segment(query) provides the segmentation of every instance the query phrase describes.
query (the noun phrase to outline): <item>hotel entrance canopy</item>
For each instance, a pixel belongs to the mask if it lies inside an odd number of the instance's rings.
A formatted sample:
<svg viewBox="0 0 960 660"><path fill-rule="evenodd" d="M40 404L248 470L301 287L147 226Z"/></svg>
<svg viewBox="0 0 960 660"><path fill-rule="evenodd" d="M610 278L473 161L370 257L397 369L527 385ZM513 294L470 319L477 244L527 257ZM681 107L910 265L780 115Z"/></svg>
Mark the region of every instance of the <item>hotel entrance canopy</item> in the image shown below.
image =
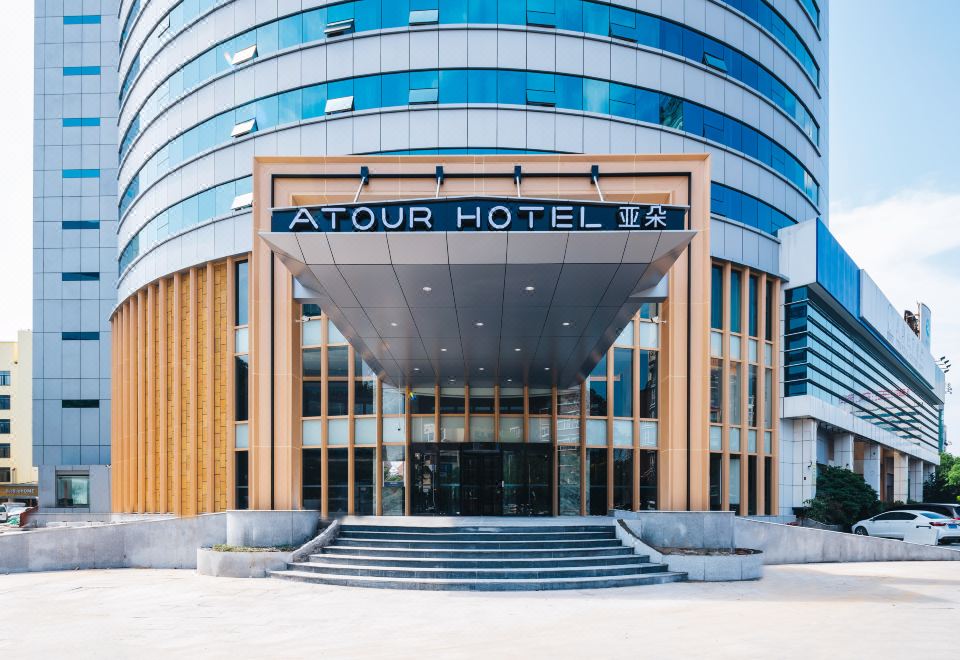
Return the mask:
<svg viewBox="0 0 960 660"><path fill-rule="evenodd" d="M294 276L296 300L319 305L369 366L389 383L398 386L523 384L567 388L586 378L642 304L666 299L668 271L697 233L686 228L687 207L553 199L468 196L272 209L271 230L258 233Z"/></svg>

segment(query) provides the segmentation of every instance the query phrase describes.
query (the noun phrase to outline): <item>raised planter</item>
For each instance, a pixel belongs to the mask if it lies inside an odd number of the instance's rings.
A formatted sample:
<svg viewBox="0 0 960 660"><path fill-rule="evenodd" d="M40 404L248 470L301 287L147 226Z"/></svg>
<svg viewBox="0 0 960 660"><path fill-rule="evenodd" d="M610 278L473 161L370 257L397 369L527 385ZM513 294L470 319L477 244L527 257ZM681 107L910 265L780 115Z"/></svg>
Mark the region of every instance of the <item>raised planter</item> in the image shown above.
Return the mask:
<svg viewBox="0 0 960 660"><path fill-rule="evenodd" d="M687 573L689 581L740 581L761 579L763 572L763 556L760 551L740 549L734 551L724 550L717 551L705 550L697 553L681 552L673 552L665 548L661 560L667 564L670 570Z"/></svg>
<svg viewBox="0 0 960 660"><path fill-rule="evenodd" d="M293 551L252 551L242 552L218 551L211 548L198 548L197 553L197 570L199 574L217 577L250 578L265 578L269 571L282 570L286 568L288 562L292 561Z"/></svg>

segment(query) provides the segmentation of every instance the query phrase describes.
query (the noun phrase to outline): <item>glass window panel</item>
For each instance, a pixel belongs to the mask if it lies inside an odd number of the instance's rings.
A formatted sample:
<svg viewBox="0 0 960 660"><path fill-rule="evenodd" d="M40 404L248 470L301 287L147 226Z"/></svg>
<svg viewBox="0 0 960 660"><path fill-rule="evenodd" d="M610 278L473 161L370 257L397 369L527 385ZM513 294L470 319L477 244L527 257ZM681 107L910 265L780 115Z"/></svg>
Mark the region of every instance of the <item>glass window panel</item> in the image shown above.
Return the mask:
<svg viewBox="0 0 960 660"><path fill-rule="evenodd" d="M527 441L532 443L543 442L552 442L551 418L528 418L528 436Z"/></svg>
<svg viewBox="0 0 960 660"><path fill-rule="evenodd" d="M733 425L737 425L741 424L742 418L742 363L730 363L729 374L729 423Z"/></svg>
<svg viewBox="0 0 960 660"><path fill-rule="evenodd" d="M729 464L729 497L730 509L735 511L739 509L741 497L740 488L741 490L741 462L739 457L731 457Z"/></svg>
<svg viewBox="0 0 960 660"><path fill-rule="evenodd" d="M764 369L764 428L772 428L773 414L773 394L772 390L773 380L773 373L771 369Z"/></svg>
<svg viewBox="0 0 960 660"><path fill-rule="evenodd" d="M557 419L557 443L579 444L580 422L579 418L565 418L561 417Z"/></svg>
<svg viewBox="0 0 960 660"><path fill-rule="evenodd" d="M723 458L722 454L710 454L709 473L710 511L720 511L722 508L722 478Z"/></svg>
<svg viewBox="0 0 960 660"><path fill-rule="evenodd" d="M642 348L650 348L654 349L659 347L659 324L655 323L639 323L639 343Z"/></svg>
<svg viewBox="0 0 960 660"><path fill-rule="evenodd" d="M328 420L328 445L349 445L349 419Z"/></svg>
<svg viewBox="0 0 960 660"><path fill-rule="evenodd" d="M607 446L607 424L605 420L596 420L588 419L586 423L586 444L592 446Z"/></svg>
<svg viewBox="0 0 960 660"><path fill-rule="evenodd" d="M732 360L738 360L742 359L742 339L738 336L730 336L730 356Z"/></svg>
<svg viewBox="0 0 960 660"><path fill-rule="evenodd" d="M553 410L552 401L552 391L544 389L531 389L529 392L529 415L551 415Z"/></svg>
<svg viewBox="0 0 960 660"><path fill-rule="evenodd" d="M319 417L322 413L322 383L319 381L304 381L302 388L302 417Z"/></svg>
<svg viewBox="0 0 960 660"><path fill-rule="evenodd" d="M732 452L741 452L741 432L740 428L734 427L729 428L729 450Z"/></svg>
<svg viewBox="0 0 960 660"><path fill-rule="evenodd" d="M748 300L748 334L753 337L758 336L759 314L759 304L758 300L759 288L759 278L755 275L750 275L748 286L749 291Z"/></svg>
<svg viewBox="0 0 960 660"><path fill-rule="evenodd" d="M402 415L405 411L405 395L404 391L389 385L382 383L383 415Z"/></svg>
<svg viewBox="0 0 960 660"><path fill-rule="evenodd" d="M772 454L772 432L768 431L764 431L764 452L768 454Z"/></svg>
<svg viewBox="0 0 960 660"><path fill-rule="evenodd" d="M615 446L628 447L633 447L633 422L630 420L614 420L613 425L613 441Z"/></svg>
<svg viewBox="0 0 960 660"><path fill-rule="evenodd" d="M559 448L558 453L558 475L559 509L560 515L580 515L581 511L580 486L580 450L576 448Z"/></svg>
<svg viewBox="0 0 960 660"><path fill-rule="evenodd" d="M248 300L249 296L248 273L248 262L244 261L236 264L235 277L235 325L247 325L248 321Z"/></svg>
<svg viewBox="0 0 960 660"><path fill-rule="evenodd" d="M440 393L439 412L442 414L463 414L465 411L465 390L462 388L441 388Z"/></svg>
<svg viewBox="0 0 960 660"><path fill-rule="evenodd" d="M247 421L249 412L249 365L248 356L244 355L235 357L235 402L234 417L235 421Z"/></svg>
<svg viewBox="0 0 960 660"><path fill-rule="evenodd" d="M773 365L772 351L772 344L768 343L764 343L764 364L768 366Z"/></svg>
<svg viewBox="0 0 960 660"><path fill-rule="evenodd" d="M356 419L354 429L355 434L354 439L355 445L376 445L377 441L377 422L376 418L364 418L360 419Z"/></svg>
<svg viewBox="0 0 960 660"><path fill-rule="evenodd" d="M748 358L750 362L758 362L758 342L754 339L749 339L748 342Z"/></svg>
<svg viewBox="0 0 960 660"><path fill-rule="evenodd" d="M592 379L588 381L589 385L588 391L590 398L590 402L589 415L595 417L606 417L608 412L607 397L607 379L599 380Z"/></svg>
<svg viewBox="0 0 960 660"><path fill-rule="evenodd" d="M639 441L641 447L654 448L658 446L658 423L650 421L641 421L639 430L640 434Z"/></svg>
<svg viewBox="0 0 960 660"><path fill-rule="evenodd" d="M382 421L382 434L384 443L392 442L401 443L406 441L406 418L397 416L399 417L384 417Z"/></svg>
<svg viewBox="0 0 960 660"><path fill-rule="evenodd" d="M614 417L631 417L633 413L633 349L615 348L614 353L613 393Z"/></svg>
<svg viewBox="0 0 960 660"><path fill-rule="evenodd" d="M718 426L710 426L709 435L710 451L722 451L722 427Z"/></svg>
<svg viewBox="0 0 960 660"><path fill-rule="evenodd" d="M317 348L313 349L307 349L303 351L303 377L319 377L323 374L321 373L322 363L322 349Z"/></svg>
<svg viewBox="0 0 960 660"><path fill-rule="evenodd" d="M501 414L522 414L524 410L523 390L514 388L501 388L499 396L499 409Z"/></svg>
<svg viewBox="0 0 960 660"><path fill-rule="evenodd" d="M410 405L412 414L433 414L435 411L435 392L433 387L427 388L414 388L411 392Z"/></svg>
<svg viewBox="0 0 960 660"><path fill-rule="evenodd" d="M249 337L248 328L244 327L235 329L235 345L234 349L236 353L244 354L249 352Z"/></svg>
<svg viewBox="0 0 960 660"><path fill-rule="evenodd" d="M742 330L742 272L732 269L730 279L730 328L732 332L740 333Z"/></svg>
<svg viewBox="0 0 960 660"><path fill-rule="evenodd" d="M755 453L757 450L757 431L753 430L748 430L748 452Z"/></svg>
<svg viewBox="0 0 960 660"><path fill-rule="evenodd" d="M469 398L469 409L471 414L493 414L495 410L494 388L471 388ZM472 427L471 429L471 437L472 435Z"/></svg>
<svg viewBox="0 0 960 660"><path fill-rule="evenodd" d="M470 416L470 426L469 430L471 442L493 442L495 439L494 428L495 430L495 421L493 416Z"/></svg>
<svg viewBox="0 0 960 660"><path fill-rule="evenodd" d="M711 269L711 327L715 329L723 329L723 267L714 264Z"/></svg>
<svg viewBox="0 0 960 660"><path fill-rule="evenodd" d="M722 423L723 419L723 398L722 375L722 360L712 357L710 371L710 416L709 421L712 423Z"/></svg>
<svg viewBox="0 0 960 660"><path fill-rule="evenodd" d="M643 418L658 418L658 365L659 353L655 351L640 350L638 358L639 362L639 370L640 380L637 386L639 390L639 409L636 414Z"/></svg>
<svg viewBox="0 0 960 660"><path fill-rule="evenodd" d="M558 390L557 396L558 400L558 409L557 414L561 416L574 416L579 417L581 410L581 391L579 386L564 390Z"/></svg>
<svg viewBox="0 0 960 660"><path fill-rule="evenodd" d="M719 358L723 357L723 332L712 331L710 336L711 348L711 357L715 357Z"/></svg>
<svg viewBox="0 0 960 660"><path fill-rule="evenodd" d="M512 416L501 416L499 420L499 438L500 442L523 442L523 418Z"/></svg>
<svg viewBox="0 0 960 660"><path fill-rule="evenodd" d="M634 322L630 321L625 326L615 343L619 345L629 346L633 346L634 342ZM646 326L650 324L642 324Z"/></svg>
<svg viewBox="0 0 960 660"><path fill-rule="evenodd" d="M367 363L363 361L359 353L355 350L354 355L354 376L358 378L368 378L373 377L376 375L371 367Z"/></svg>
<svg viewBox="0 0 960 660"><path fill-rule="evenodd" d="M327 347L328 361L328 375L332 377L347 377L349 374L349 349L345 346Z"/></svg>
<svg viewBox="0 0 960 660"><path fill-rule="evenodd" d="M431 416L429 417L413 417L411 421L411 442L437 442L435 418Z"/></svg>
<svg viewBox="0 0 960 660"><path fill-rule="evenodd" d="M440 442L462 442L466 440L464 432L465 428L463 416L442 415L440 419Z"/></svg>
<svg viewBox="0 0 960 660"><path fill-rule="evenodd" d="M249 429L248 424L244 423L235 425L235 449L246 449L249 445Z"/></svg>
<svg viewBox="0 0 960 660"><path fill-rule="evenodd" d="M768 278L766 286L765 327L765 339L771 342L773 331L773 317L774 307L775 307L773 294L774 290L774 283Z"/></svg>
<svg viewBox="0 0 960 660"><path fill-rule="evenodd" d="M345 381L329 381L327 385L328 396L327 394L328 404L327 410L329 416L346 416L348 413L348 401L349 383Z"/></svg>
<svg viewBox="0 0 960 660"><path fill-rule="evenodd" d="M758 377L758 369L756 365L749 365L748 388L747 412L748 416L748 426L757 427L757 417L758 413L757 409Z"/></svg>
<svg viewBox="0 0 960 660"><path fill-rule="evenodd" d="M354 383L354 415L372 415L376 413L376 380L363 380Z"/></svg>
<svg viewBox="0 0 960 660"><path fill-rule="evenodd" d="M321 420L304 420L302 423L302 442L303 446L316 446L318 447L322 445L322 430L323 424Z"/></svg>

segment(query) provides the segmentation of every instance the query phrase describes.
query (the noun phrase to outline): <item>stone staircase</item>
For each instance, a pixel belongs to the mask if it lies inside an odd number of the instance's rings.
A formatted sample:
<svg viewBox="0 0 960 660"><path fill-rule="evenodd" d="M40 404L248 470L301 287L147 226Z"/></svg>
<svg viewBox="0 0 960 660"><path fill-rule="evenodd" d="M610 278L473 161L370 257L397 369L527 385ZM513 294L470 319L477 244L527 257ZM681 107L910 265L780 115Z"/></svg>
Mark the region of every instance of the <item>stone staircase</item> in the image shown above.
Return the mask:
<svg viewBox="0 0 960 660"><path fill-rule="evenodd" d="M651 563L648 557L636 555L616 538L614 527L610 525L576 525L550 523L533 525L419 527L392 525L344 524L335 542L309 557L309 561L288 564L287 570L271 572L273 578L334 585L395 589L488 591L586 589L666 583L685 580L686 574L669 572L666 565Z"/></svg>

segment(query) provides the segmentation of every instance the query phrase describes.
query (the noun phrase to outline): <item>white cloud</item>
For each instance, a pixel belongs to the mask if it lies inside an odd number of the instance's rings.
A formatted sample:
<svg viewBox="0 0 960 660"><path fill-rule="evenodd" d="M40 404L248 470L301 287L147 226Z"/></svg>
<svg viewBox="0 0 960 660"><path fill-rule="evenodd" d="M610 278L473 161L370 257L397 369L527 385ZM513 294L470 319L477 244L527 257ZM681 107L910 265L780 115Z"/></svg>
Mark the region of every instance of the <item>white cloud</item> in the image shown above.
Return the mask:
<svg viewBox="0 0 960 660"><path fill-rule="evenodd" d="M915 309L918 301L926 303L932 311L932 347L934 356L946 355L957 367L947 377L948 384L960 370L960 194L944 194L920 190L900 193L874 203L850 209L832 211L830 220L831 230L860 267L866 269L898 310ZM960 438L960 410L952 396L948 395L945 415L949 437ZM954 450L960 443L952 442Z"/></svg>

